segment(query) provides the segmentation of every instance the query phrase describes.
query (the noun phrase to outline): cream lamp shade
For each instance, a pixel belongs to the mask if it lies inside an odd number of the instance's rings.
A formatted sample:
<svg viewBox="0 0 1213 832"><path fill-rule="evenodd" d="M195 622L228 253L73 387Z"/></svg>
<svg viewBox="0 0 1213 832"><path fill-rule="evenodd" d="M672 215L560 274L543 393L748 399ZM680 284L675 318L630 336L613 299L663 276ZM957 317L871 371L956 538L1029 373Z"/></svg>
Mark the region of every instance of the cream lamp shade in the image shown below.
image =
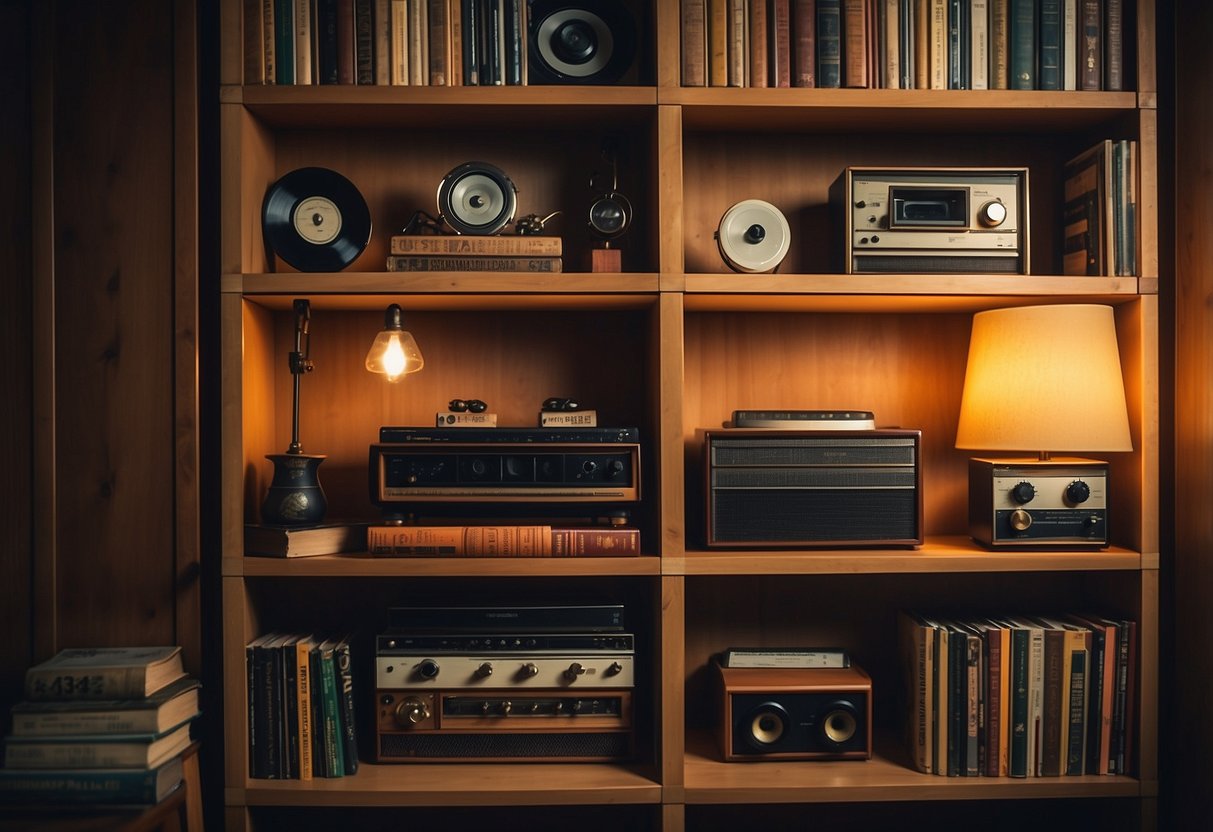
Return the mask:
<svg viewBox="0 0 1213 832"><path fill-rule="evenodd" d="M956 448L992 451L1037 452L1043 460L1051 453L1131 451L1132 446L1112 308L1104 305L1047 305L988 310L974 315L956 442Z"/></svg>

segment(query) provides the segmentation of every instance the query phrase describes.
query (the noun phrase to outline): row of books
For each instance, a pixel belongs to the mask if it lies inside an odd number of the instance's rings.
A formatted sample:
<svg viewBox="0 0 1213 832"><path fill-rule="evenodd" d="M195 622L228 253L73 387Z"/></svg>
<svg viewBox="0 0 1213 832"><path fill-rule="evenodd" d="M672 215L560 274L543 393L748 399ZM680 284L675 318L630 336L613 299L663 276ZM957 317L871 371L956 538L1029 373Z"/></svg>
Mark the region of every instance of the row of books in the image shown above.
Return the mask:
<svg viewBox="0 0 1213 832"><path fill-rule="evenodd" d="M683 86L928 89L1124 90L1124 0L681 0L682 78Z"/></svg>
<svg viewBox="0 0 1213 832"><path fill-rule="evenodd" d="M199 683L185 674L179 647L68 649L26 671L25 699L11 707L12 730L4 740L4 768L0 770L0 802L92 804L156 804L180 786L183 778L182 752L191 744L191 725L200 714Z"/></svg>
<svg viewBox="0 0 1213 832"><path fill-rule="evenodd" d="M923 772L949 776L1006 776L1022 778L1098 774L1128 774L1132 766L1135 708L1136 622L1085 614L950 619L903 610L898 624L907 700L907 740L914 767Z"/></svg>
<svg viewBox="0 0 1213 832"><path fill-rule="evenodd" d="M1063 222L1064 226L1063 273L1070 275L1132 275L1136 273L1138 149L1135 140L1103 140L1068 162L1063 172L1064 182Z"/></svg>
<svg viewBox="0 0 1213 832"><path fill-rule="evenodd" d="M243 0L244 74L246 84L310 85L317 84L442 86L449 85L518 85L526 83L527 0Z"/></svg>
<svg viewBox="0 0 1213 832"><path fill-rule="evenodd" d="M246 644L246 668L248 691L248 725L249 777L257 779L290 779L337 778L356 773L359 763L349 636L328 637L310 634L270 632Z"/></svg>

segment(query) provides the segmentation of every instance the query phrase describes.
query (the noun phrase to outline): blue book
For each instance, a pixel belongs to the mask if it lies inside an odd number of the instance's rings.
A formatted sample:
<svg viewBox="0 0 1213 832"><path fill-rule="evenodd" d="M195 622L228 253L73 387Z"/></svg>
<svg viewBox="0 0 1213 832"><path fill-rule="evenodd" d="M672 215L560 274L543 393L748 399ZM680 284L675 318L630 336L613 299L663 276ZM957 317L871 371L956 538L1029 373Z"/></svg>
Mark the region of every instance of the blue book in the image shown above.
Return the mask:
<svg viewBox="0 0 1213 832"><path fill-rule="evenodd" d="M818 73L817 84L818 88L841 88L841 0L818 0L816 13L817 25L817 69Z"/></svg>
<svg viewBox="0 0 1213 832"><path fill-rule="evenodd" d="M1061 58L1062 54L1062 0L1040 0L1039 7L1038 70L1037 87L1042 90L1060 90L1062 86Z"/></svg>
<svg viewBox="0 0 1213 832"><path fill-rule="evenodd" d="M1010 20L1009 43L1010 67L1010 88L1018 90L1032 90L1037 88L1037 62L1036 57L1037 45L1036 0L1010 0Z"/></svg>
<svg viewBox="0 0 1213 832"><path fill-rule="evenodd" d="M153 769L81 769L49 770L0 768L0 803L39 803L129 805L149 805L158 803L179 787L183 778L183 763L180 754Z"/></svg>

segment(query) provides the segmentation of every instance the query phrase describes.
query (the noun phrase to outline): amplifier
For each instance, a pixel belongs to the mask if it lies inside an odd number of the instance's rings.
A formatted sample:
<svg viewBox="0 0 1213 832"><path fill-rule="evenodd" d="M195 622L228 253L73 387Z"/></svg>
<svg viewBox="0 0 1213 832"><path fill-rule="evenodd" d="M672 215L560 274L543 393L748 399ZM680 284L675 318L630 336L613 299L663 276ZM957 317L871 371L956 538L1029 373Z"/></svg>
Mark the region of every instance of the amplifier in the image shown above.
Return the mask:
<svg viewBox="0 0 1213 832"><path fill-rule="evenodd" d="M765 429L704 430L706 513L706 544L711 547L918 546L923 542L923 513L919 430L804 431Z"/></svg>
<svg viewBox="0 0 1213 832"><path fill-rule="evenodd" d="M459 503L634 503L640 500L640 448L634 429L484 429L415 429L382 427L380 443L369 446L369 487L372 501L383 509L406 503L442 504Z"/></svg>

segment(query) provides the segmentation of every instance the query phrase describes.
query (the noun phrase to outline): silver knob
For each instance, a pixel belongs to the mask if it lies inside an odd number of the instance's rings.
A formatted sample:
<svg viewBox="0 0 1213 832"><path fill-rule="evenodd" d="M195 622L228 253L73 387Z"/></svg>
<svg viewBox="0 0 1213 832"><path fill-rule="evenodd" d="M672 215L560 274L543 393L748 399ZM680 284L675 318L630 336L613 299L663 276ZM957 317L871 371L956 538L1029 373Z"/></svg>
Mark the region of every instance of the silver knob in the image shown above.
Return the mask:
<svg viewBox="0 0 1213 832"><path fill-rule="evenodd" d="M978 216L979 223L984 226L992 228L1000 225L1007 219L1007 211L1006 207L1003 203L996 201L986 202L980 209Z"/></svg>

